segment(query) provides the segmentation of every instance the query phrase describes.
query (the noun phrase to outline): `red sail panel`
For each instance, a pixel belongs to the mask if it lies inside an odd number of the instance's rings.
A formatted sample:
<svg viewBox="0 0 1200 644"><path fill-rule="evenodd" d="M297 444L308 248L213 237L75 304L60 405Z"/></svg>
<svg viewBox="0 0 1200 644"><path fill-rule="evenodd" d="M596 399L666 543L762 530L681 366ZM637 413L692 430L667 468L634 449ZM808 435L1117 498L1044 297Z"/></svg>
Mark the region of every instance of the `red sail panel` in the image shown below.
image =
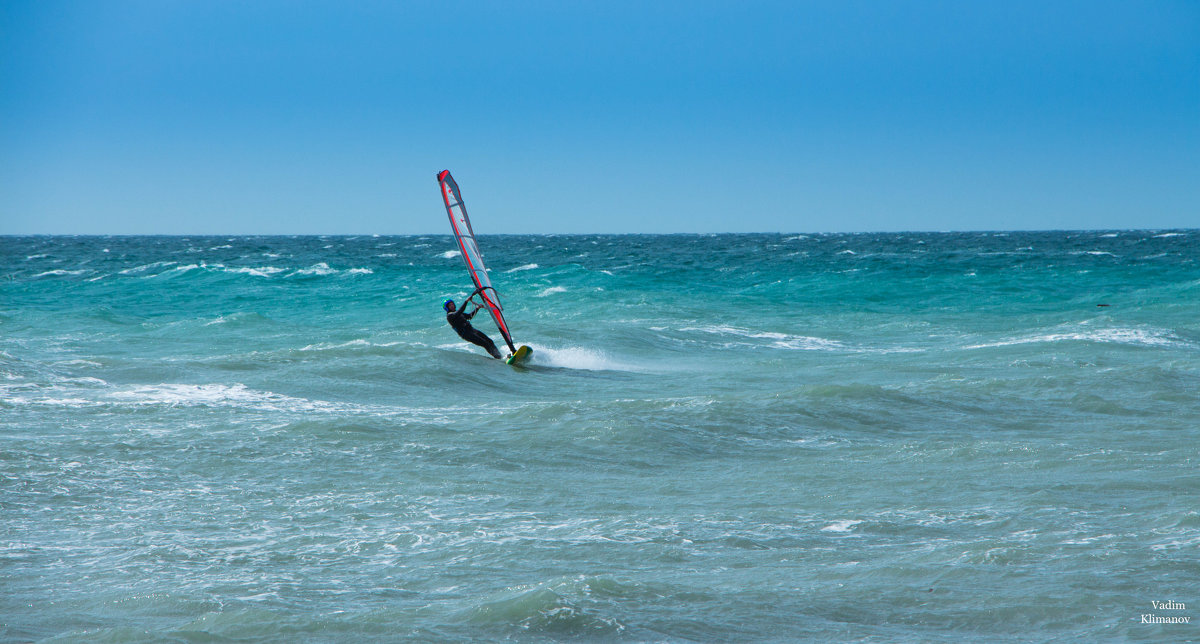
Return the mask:
<svg viewBox="0 0 1200 644"><path fill-rule="evenodd" d="M458 187L448 170L444 170L437 175L452 229L473 282L478 289L482 289L480 294L485 306L489 311L509 348L515 352L515 348L508 328L502 314L502 308L497 293L492 285L485 266Z"/></svg>

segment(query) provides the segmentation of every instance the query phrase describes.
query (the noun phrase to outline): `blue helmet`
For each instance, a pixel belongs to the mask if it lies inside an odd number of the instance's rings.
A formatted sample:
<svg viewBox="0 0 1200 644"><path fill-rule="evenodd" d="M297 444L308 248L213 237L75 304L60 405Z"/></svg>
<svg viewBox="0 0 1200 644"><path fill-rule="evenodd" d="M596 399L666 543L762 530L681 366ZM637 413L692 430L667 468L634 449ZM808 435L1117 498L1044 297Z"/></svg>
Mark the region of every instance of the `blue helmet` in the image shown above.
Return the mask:
<svg viewBox="0 0 1200 644"><path fill-rule="evenodd" d="M454 301L451 299L446 299L443 305L443 310L449 313L454 306Z"/></svg>

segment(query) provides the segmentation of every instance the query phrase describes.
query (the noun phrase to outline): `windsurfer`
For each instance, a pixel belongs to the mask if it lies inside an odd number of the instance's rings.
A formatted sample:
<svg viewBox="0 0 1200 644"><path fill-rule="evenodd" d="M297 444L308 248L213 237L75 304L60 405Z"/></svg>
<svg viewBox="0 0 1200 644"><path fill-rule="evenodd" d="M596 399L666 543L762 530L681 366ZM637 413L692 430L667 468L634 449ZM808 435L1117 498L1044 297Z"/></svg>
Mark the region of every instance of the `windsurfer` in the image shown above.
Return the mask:
<svg viewBox="0 0 1200 644"><path fill-rule="evenodd" d="M463 304L462 309L457 309L455 303L452 299L446 300L443 305L447 321L461 338L485 349L493 358L500 359L502 356L493 341L485 334L472 326L469 321L479 310L482 306L478 305L468 314L466 309L474 296L480 293L482 289L477 289Z"/></svg>

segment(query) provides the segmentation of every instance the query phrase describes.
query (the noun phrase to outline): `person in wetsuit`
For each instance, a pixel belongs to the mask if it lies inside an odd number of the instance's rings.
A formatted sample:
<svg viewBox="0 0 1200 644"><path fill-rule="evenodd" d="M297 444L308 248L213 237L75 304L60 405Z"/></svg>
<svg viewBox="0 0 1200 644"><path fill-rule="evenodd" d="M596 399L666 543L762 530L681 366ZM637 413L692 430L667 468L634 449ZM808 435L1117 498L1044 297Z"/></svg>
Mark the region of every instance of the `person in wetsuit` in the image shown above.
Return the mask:
<svg viewBox="0 0 1200 644"><path fill-rule="evenodd" d="M462 309L457 309L453 299L445 300L443 307L446 312L447 321L462 339L482 347L494 358L499 359L503 357L494 343L487 335L473 327L469 321L479 310L482 306L476 305L475 309L468 314L465 310L473 297L481 291L477 290L465 301Z"/></svg>

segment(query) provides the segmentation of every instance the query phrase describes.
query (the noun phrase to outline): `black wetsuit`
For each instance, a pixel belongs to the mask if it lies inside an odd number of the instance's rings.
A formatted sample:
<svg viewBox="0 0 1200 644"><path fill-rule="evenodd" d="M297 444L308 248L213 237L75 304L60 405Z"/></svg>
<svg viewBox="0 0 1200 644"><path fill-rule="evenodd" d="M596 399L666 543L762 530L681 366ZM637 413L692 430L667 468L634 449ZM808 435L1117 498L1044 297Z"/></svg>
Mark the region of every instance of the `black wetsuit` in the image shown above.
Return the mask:
<svg viewBox="0 0 1200 644"><path fill-rule="evenodd" d="M446 317L448 322L460 337L467 341L482 347L495 358L502 358L501 354L494 343L487 335L473 327L468 321L478 312L478 308L469 315L465 313L466 305L464 304L463 308L447 313Z"/></svg>

